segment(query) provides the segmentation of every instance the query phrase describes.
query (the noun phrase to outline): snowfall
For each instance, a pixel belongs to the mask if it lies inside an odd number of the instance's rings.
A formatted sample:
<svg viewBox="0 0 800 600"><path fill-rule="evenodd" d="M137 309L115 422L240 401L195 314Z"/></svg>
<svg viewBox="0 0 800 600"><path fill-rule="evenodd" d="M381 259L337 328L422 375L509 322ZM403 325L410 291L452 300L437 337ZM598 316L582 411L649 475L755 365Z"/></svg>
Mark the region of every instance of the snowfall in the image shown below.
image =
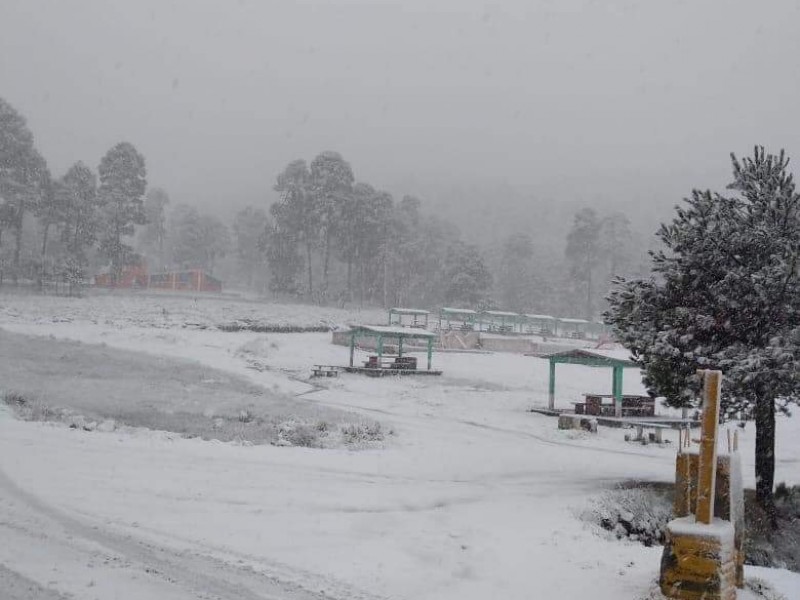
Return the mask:
<svg viewBox="0 0 800 600"><path fill-rule="evenodd" d="M528 410L547 403L547 361L511 353L435 353L434 364L443 376L374 379L348 373L336 378L311 379L313 364L345 365L349 350L331 343L331 333L283 333L225 332L216 326L239 320L306 326L324 323L385 323L386 313L222 300L149 296L101 296L73 299L0 295L0 337L20 334L99 345L110 351L136 351L179 363L191 362L234 375L301 404L346 411L380 423L387 434L381 443L357 448L344 446L321 449L189 439L170 432L125 428L109 431L86 431L60 423L24 422L0 407L0 554L0 598L161 599L217 598L441 599L659 599L656 583L662 549L616 538L579 517L602 492L629 480L669 481L674 477L675 431L665 435L673 443L643 445L625 441L623 430L600 427L599 433L557 430L555 419ZM606 370L559 364L556 406L567 407L584 392L610 393L612 375ZM800 419L779 419L776 480L800 484ZM800 599L800 574L747 566L746 578L767 582L774 598ZM753 487L753 428L741 429L745 486ZM639 374L630 370L625 373L624 393L644 393ZM738 598L761 597L745 589Z"/></svg>

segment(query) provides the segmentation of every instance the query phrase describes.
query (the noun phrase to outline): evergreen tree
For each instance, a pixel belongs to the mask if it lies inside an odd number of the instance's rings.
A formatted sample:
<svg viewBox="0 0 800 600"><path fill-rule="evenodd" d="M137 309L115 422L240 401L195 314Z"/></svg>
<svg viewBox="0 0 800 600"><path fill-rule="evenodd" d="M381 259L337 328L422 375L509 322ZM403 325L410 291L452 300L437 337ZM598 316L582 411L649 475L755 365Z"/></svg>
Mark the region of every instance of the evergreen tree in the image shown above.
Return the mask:
<svg viewBox="0 0 800 600"><path fill-rule="evenodd" d="M97 191L97 179L91 169L81 162L76 162L56 184L56 194L64 211L64 216L61 229L61 239L65 246L67 254L63 266L68 279L74 282L83 281L85 267L87 263L87 251L96 243L100 224L100 203Z"/></svg>
<svg viewBox="0 0 800 600"><path fill-rule="evenodd" d="M20 272L20 262L25 216L38 205L45 201L44 196L49 193L50 176L44 159L35 148L33 136L27 126L25 119L7 102L0 97L0 249L2 249L2 238L4 230L10 230L15 236L15 244L13 252L13 275L16 281Z"/></svg>
<svg viewBox="0 0 800 600"><path fill-rule="evenodd" d="M491 274L485 264L477 246L460 241L456 241L449 246L446 253L442 275L442 280L445 287L444 299L448 304L470 306L477 306L485 299L492 282Z"/></svg>
<svg viewBox="0 0 800 600"><path fill-rule="evenodd" d="M724 371L723 402L728 413L754 418L756 429L755 475L757 499L774 521L775 411L797 400L797 374L800 370L800 199L783 153L774 157L757 146L753 157L740 161L733 156L733 196L694 191L671 223L662 225L658 235L665 249L652 254L652 278L618 282L610 298L611 307L606 317L620 339L644 370L646 387L654 394L664 396L672 406L689 406L694 403L699 383L695 373L697 368L720 368Z"/></svg>
<svg viewBox="0 0 800 600"><path fill-rule="evenodd" d="M237 213L233 225L233 229L236 242L236 253L241 269L245 275L246 283L249 288L253 287L255 277L262 267L264 262L264 253L261 248L260 241L268 224L268 216L262 209L249 206Z"/></svg>
<svg viewBox="0 0 800 600"><path fill-rule="evenodd" d="M320 153L312 162L310 166L310 182L315 201L315 208L318 215L322 240L322 277L321 300L325 300L329 285L330 260L333 243L341 225L341 214L340 205L345 202L352 191L354 176L350 165L339 153L330 151Z"/></svg>
<svg viewBox="0 0 800 600"><path fill-rule="evenodd" d="M502 303L506 309L518 312L531 311L536 289L532 267L534 254L533 241L529 234L519 233L509 236L503 245L498 272L498 286Z"/></svg>
<svg viewBox="0 0 800 600"><path fill-rule="evenodd" d="M278 177L274 189L281 193L281 199L270 207L270 212L275 222L276 231L279 232L281 252L272 252L268 253L270 268L275 272L285 273L292 270L273 262L281 257L294 257L294 253L288 251L286 244L300 244L304 249L307 274L307 294L310 299L314 296L313 254L319 245L320 217L316 207L315 195L311 192L310 173L305 161L299 159L290 163Z"/></svg>
<svg viewBox="0 0 800 600"><path fill-rule="evenodd" d="M296 296L299 292L296 279L303 266L303 260L298 251L298 246L292 232L281 229L281 224L277 223L268 223L260 239L260 247L264 253L270 266L270 273L269 288L272 292L283 295Z"/></svg>
<svg viewBox="0 0 800 600"><path fill-rule="evenodd" d="M166 265L166 239L167 229L166 208L170 201L168 193L160 188L151 188L147 191L144 201L144 210L146 223L141 234L141 252L150 259L150 267L155 270L162 270Z"/></svg>
<svg viewBox="0 0 800 600"><path fill-rule="evenodd" d="M600 261L600 220L596 212L590 208L585 208L575 214L573 226L567 237L566 256L570 264L570 273L574 281L583 288L585 301L585 317L588 321L594 318L594 298L595 290L594 283L595 271Z"/></svg>
<svg viewBox="0 0 800 600"><path fill-rule="evenodd" d="M129 142L121 142L108 151L101 161L98 170L100 182L99 195L103 205L104 219L101 243L101 250L111 262L112 272L115 281L119 280L123 267L130 262L133 255L133 248L124 241L135 234L135 225L143 225L146 221L143 199L146 188L146 171L144 157Z"/></svg>

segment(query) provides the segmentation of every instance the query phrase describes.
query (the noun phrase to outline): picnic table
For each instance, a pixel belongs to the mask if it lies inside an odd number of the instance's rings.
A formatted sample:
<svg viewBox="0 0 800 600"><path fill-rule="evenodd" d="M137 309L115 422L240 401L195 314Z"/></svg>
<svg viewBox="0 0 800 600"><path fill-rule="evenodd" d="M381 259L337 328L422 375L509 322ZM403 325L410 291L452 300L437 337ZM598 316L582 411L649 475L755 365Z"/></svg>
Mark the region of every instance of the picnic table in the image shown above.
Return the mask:
<svg viewBox="0 0 800 600"><path fill-rule="evenodd" d="M614 396L609 394L584 394L584 402L574 403L575 407L575 413L596 416L615 416L615 410ZM653 398L646 396L623 395L621 401L621 416L626 417L651 417L655 415L655 402Z"/></svg>
<svg viewBox="0 0 800 600"><path fill-rule="evenodd" d="M406 370L417 370L417 358L412 356L402 356L384 355L380 357L376 355L371 355L364 363L365 368L399 369Z"/></svg>
<svg viewBox="0 0 800 600"><path fill-rule="evenodd" d="M338 377L339 372L339 368L335 366L329 365L314 365L312 372L312 377Z"/></svg>

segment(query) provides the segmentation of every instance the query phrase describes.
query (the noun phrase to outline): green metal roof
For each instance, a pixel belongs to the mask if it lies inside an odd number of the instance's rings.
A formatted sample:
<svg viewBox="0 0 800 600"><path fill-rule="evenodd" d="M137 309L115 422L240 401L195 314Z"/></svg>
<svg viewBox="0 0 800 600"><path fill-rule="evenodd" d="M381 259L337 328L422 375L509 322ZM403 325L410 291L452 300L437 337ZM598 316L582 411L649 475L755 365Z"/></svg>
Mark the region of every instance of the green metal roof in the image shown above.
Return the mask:
<svg viewBox="0 0 800 600"><path fill-rule="evenodd" d="M575 349L567 351L559 352L541 357L547 359L556 364L576 364L595 367L608 367L639 368L638 364L628 359L623 359L608 355L581 349Z"/></svg>
<svg viewBox="0 0 800 600"><path fill-rule="evenodd" d="M437 334L423 329L419 329L402 327L363 325L352 325L349 332L370 337L384 336L389 337L408 338L425 339L434 338Z"/></svg>

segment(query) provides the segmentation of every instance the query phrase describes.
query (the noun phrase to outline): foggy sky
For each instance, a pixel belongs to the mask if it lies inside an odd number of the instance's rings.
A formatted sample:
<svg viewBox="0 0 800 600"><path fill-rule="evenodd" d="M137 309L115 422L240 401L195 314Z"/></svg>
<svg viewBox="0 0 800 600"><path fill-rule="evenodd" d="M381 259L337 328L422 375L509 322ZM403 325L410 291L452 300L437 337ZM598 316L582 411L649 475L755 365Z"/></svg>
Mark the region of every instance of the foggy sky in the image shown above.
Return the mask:
<svg viewBox="0 0 800 600"><path fill-rule="evenodd" d="M674 204L693 187L719 186L729 179L728 152L747 153L756 142L775 150L784 146L800 165L800 130L796 127L800 92L800 2L571 0L483 2L469 0L331 1L0 0L0 94L26 116L39 146L57 176L79 159L95 168L104 152L118 141L129 140L146 156L150 184L166 187L175 202L238 208L248 203L268 204L275 176L289 160L331 149L340 151L354 166L357 178L394 192L434 193L437 188L489 181L506 182L555 199Z"/></svg>

